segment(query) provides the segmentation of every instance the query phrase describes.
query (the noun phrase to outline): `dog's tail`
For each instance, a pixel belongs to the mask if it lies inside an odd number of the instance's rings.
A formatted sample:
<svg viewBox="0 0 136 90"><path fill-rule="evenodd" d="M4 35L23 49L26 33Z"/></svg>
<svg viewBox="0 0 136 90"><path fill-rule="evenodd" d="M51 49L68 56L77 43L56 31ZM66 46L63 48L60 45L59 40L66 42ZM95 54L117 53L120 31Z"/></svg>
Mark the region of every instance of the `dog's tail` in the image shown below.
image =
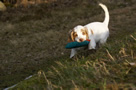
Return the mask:
<svg viewBox="0 0 136 90"><path fill-rule="evenodd" d="M100 3L99 4L103 9L105 13L105 17L104 22L106 25L107 27L109 23L109 14L108 9L104 4Z"/></svg>

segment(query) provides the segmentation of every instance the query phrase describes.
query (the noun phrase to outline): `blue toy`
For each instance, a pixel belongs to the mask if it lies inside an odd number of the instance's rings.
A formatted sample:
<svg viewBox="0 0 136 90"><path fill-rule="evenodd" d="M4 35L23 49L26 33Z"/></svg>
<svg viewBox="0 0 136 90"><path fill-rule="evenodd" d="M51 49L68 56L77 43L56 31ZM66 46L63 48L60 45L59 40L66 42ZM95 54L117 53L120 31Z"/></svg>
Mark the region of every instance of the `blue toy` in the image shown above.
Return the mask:
<svg viewBox="0 0 136 90"><path fill-rule="evenodd" d="M85 40L87 41L79 42L76 41L68 43L65 48L68 49L76 48L84 46L87 46L89 44L90 40Z"/></svg>

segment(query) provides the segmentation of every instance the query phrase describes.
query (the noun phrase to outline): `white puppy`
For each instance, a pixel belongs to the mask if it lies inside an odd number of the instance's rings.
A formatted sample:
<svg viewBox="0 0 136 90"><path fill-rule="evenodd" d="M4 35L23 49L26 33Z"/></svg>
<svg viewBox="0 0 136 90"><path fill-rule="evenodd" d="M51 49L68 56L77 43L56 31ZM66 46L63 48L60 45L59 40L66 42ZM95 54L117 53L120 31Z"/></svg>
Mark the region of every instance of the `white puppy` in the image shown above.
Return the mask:
<svg viewBox="0 0 136 90"><path fill-rule="evenodd" d="M70 35L69 39L70 41L74 41L81 42L87 40L85 39L90 39L90 42L88 46L89 49L95 49L96 45L96 43L103 44L105 43L109 35L109 31L108 27L109 21L109 13L107 8L104 4L100 3L99 5L102 7L105 13L105 20L102 22L93 22L88 24L84 26L79 25L74 28L74 29L70 31ZM77 49L78 49L80 48L75 48L71 50L71 53L70 58L71 58L77 53Z"/></svg>

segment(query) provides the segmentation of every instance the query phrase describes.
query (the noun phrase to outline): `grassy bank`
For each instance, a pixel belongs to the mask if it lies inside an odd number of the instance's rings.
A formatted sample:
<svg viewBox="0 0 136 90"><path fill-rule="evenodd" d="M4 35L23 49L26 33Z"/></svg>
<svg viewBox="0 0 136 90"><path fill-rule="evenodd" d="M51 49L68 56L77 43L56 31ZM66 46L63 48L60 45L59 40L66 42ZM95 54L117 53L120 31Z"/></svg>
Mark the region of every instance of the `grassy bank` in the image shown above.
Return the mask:
<svg viewBox="0 0 136 90"><path fill-rule="evenodd" d="M99 89L104 90L102 89L118 90L123 89L121 90L128 89L136 89L136 82L135 80L136 74L135 70L136 66L136 55L135 57L136 49L136 37L136 33L126 37L125 37L118 41L113 44L108 44L102 47L94 53L93 54L86 57L83 56L82 58L76 58L75 60L65 59L60 59L56 61L55 60L55 65L50 66L47 71L39 70L37 74L31 78L22 82L19 83L13 90L19 89L24 90L34 89L38 90L49 89L75 89L73 90L82 89Z"/></svg>
<svg viewBox="0 0 136 90"><path fill-rule="evenodd" d="M0 50L0 73L0 89L13 85L25 79L24 78L30 75L34 74L38 72L38 74L34 76L30 79L26 81L20 83L15 89L19 88L22 89L33 89L54 88L96 88L101 87L105 88L108 86L126 85L133 87L136 83L134 80L135 74L135 68L128 63L135 63L136 57L135 58L136 48L136 44L135 40L136 36L135 32L136 32L135 20L136 12L136 5L135 1L130 1L126 3L123 2L118 4L114 3L106 3L109 9L110 15L110 22L109 26L110 30L110 36L106 44L94 52L82 51L80 55L79 53L76 58L72 60L69 57L70 51L65 49L64 47L67 42L67 34L70 29L79 24L84 25L90 22L95 21L103 21L104 15L101 8L94 2L90 4L90 1L86 0L81 2L77 0L77 2L61 3L55 3L47 5L42 5L25 9L20 8L14 9L10 9L2 14L0 17L1 21L0 22L0 43L1 41ZM134 38L130 37L132 34Z"/></svg>

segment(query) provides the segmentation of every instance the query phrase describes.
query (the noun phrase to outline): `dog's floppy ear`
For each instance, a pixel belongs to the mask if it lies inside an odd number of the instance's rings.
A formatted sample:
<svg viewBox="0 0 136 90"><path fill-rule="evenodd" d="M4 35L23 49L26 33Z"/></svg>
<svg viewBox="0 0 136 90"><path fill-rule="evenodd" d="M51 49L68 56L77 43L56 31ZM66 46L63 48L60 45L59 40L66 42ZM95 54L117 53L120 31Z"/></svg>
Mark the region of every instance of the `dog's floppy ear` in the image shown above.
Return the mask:
<svg viewBox="0 0 136 90"><path fill-rule="evenodd" d="M69 33L68 43L69 42L75 41L74 40L74 30L70 30Z"/></svg>
<svg viewBox="0 0 136 90"><path fill-rule="evenodd" d="M86 27L84 28L86 35L86 39L89 39L88 29Z"/></svg>

